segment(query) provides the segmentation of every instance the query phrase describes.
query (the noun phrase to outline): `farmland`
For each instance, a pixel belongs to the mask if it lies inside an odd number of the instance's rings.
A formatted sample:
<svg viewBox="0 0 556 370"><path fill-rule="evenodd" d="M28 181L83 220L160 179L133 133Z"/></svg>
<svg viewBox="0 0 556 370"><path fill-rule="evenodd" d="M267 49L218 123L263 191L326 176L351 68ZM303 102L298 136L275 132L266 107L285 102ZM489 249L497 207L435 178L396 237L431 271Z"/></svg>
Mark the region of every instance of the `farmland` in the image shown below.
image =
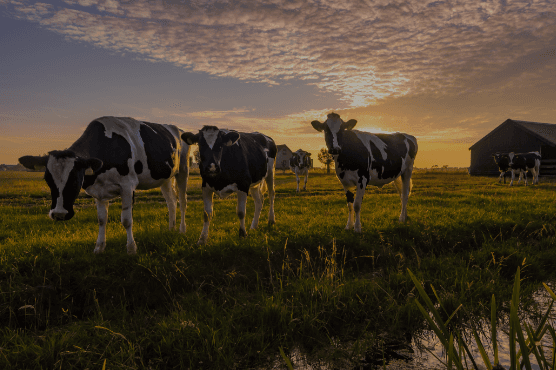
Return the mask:
<svg viewBox="0 0 556 370"><path fill-rule="evenodd" d="M556 278L555 224L556 212L556 183L542 177L540 186L502 186L495 178L471 177L462 172L415 172L414 185L408 204L408 223L399 224L400 199L392 185L367 190L361 211L363 234L343 230L347 219L345 196L334 174L310 173L307 192L295 193L295 175L278 173L276 181L276 226L267 227L268 199L263 210L259 227L244 239L239 239L235 198L214 201L214 216L207 245L195 245L202 228L202 206L199 174L191 174L188 189L187 234L167 231L167 209L160 190L137 192L134 210L134 234L138 248L137 256L127 256L125 231L120 222L121 204L116 200L110 204L106 252L100 256L92 254L98 230L94 201L82 192L76 203L76 216L68 222L53 222L46 216L50 207L50 194L41 173L0 171L0 338L0 368L102 368L104 361L109 369L150 368L263 368L275 359L281 346L287 353L295 348L339 368L353 368L371 347L377 348L387 339L405 340L427 328L414 302L416 292L407 268L426 286L433 284L448 313L463 304L452 323L464 326L469 319L489 315L490 298L494 293L501 312L507 310L514 274L520 266L525 310L528 296L543 282ZM253 214L253 201L247 201L247 224Z"/></svg>

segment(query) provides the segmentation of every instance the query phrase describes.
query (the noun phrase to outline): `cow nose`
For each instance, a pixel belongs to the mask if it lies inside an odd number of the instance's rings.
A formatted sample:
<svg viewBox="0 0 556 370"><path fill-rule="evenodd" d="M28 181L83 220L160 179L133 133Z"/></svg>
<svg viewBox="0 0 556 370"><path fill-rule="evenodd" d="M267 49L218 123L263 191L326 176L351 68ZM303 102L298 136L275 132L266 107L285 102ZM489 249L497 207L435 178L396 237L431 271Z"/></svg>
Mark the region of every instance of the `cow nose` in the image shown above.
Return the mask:
<svg viewBox="0 0 556 370"><path fill-rule="evenodd" d="M68 212L64 210L65 211L52 211L50 214L51 218L56 221L65 220L65 218Z"/></svg>

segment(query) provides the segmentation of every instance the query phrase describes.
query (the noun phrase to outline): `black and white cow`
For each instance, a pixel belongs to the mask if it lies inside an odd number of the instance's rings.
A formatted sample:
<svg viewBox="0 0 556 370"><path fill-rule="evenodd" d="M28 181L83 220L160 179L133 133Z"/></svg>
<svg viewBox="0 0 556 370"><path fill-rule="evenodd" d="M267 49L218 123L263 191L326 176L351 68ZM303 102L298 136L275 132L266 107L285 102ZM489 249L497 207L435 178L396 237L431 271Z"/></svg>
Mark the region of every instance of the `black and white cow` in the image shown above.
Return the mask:
<svg viewBox="0 0 556 370"><path fill-rule="evenodd" d="M299 186L300 182L300 177L304 177L304 183L303 190L306 190L306 185L307 185L309 169L311 165L311 158L310 160L311 153L299 149L293 153L290 159L289 165L291 170L296 176L297 187L296 191L299 192L300 190Z"/></svg>
<svg viewBox="0 0 556 370"><path fill-rule="evenodd" d="M54 221L70 220L74 214L73 205L82 187L87 194L95 198L98 216L99 232L94 253L102 253L106 245L106 229L109 201L119 195L122 199L122 208L121 221L127 232L127 252L135 255L137 250L132 231L132 212L134 193L135 189L144 190L160 187L168 206L170 230L174 228L176 223L177 195L180 203L181 219L179 231L185 233L186 190L188 179L188 162L190 146L181 140L182 131L175 126L138 121L132 118L107 116L96 119L89 124L80 138L67 149L62 151L52 151L46 156L25 156L18 159L23 166L31 169L46 167L44 177L51 191L52 203L49 215ZM175 189L174 182L177 186L177 194Z"/></svg>
<svg viewBox="0 0 556 370"><path fill-rule="evenodd" d="M506 182L506 172L511 170L510 165L510 161L507 153L500 153L498 152L493 155L494 160L498 167L500 172L499 183L504 179L504 185Z"/></svg>
<svg viewBox="0 0 556 370"><path fill-rule="evenodd" d="M318 131L324 131L328 152L334 156L336 174L343 186L346 194L348 209L348 218L346 230L354 228L355 232L361 232L360 212L365 189L368 184L380 187L393 181L401 199L402 207L399 220L404 223L408 214L406 208L412 185L411 177L415 158L418 148L416 138L410 135L401 133L387 134L373 134L352 129L357 122L354 118L345 123L337 113L330 113L324 123L315 120L310 123ZM355 212L355 221L353 216Z"/></svg>
<svg viewBox="0 0 556 370"><path fill-rule="evenodd" d="M204 205L204 226L197 244L207 243L210 223L213 215L213 196L215 192L223 199L233 193L237 193L238 200L236 211L240 222L239 233L240 237L246 236L245 221L247 195L250 193L254 200L255 210L251 230L257 227L264 200L263 195L267 187L270 199L269 224L275 224L274 205L275 190L274 185L274 169L277 150L275 142L269 137L260 133L242 133L235 131L221 130L214 126L205 126L196 134L189 132L182 134L182 139L190 145L198 143L201 162L199 166L202 179L202 193Z"/></svg>
<svg viewBox="0 0 556 370"><path fill-rule="evenodd" d="M519 174L518 185L521 180L523 175L525 179L525 186L527 186L527 171L531 171L533 178L533 185L538 184L539 180L539 173L541 160L541 156L539 152L535 151L536 152L522 153L517 153L510 152L508 155L509 165L512 170L512 179L509 186L512 186L516 171Z"/></svg>

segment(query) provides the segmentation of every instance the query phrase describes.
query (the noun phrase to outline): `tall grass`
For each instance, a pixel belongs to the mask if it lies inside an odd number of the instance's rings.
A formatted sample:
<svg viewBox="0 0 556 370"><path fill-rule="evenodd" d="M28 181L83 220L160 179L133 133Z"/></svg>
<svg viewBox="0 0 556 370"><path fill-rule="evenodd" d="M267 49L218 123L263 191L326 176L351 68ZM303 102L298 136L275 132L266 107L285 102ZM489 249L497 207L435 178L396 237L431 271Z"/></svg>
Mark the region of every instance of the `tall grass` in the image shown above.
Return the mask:
<svg viewBox="0 0 556 370"><path fill-rule="evenodd" d="M281 357L280 348L289 359L293 348L307 354L308 358L343 368L363 363L373 348L381 348L391 340L405 341L429 328L413 298L417 292L408 267L432 295L431 283L444 310L438 313L449 329L462 327L472 318L489 316L493 293L498 303L511 301L511 286L517 266L521 269L521 304L526 308L539 283L554 278L556 259L554 249L556 201L554 185L546 182L539 186L510 188L498 185L495 179L470 177L456 173L417 173L408 207L409 223L398 224L400 201L393 186L368 190L362 208L363 234L344 230L347 213L343 191L334 175L310 173L308 191L297 194L293 174L277 174L276 226L266 227L267 201L259 227L240 240L234 199L216 200L208 245L200 247L195 244L202 227L202 207L199 176L192 175L189 184L186 235L168 231L167 211L160 190L137 192L134 210L134 233L138 248L138 256L128 256L125 250L126 235L120 223L121 202L115 200L109 208L106 254L97 256L92 253L98 230L94 202L83 193L77 200L77 215L66 223L53 223L47 216L51 198L40 174L0 173L0 297L0 368L107 368L264 368ZM496 315L510 314L509 306L500 305ZM253 203L248 201L247 217L253 217ZM459 351L458 338L453 336L453 348Z"/></svg>

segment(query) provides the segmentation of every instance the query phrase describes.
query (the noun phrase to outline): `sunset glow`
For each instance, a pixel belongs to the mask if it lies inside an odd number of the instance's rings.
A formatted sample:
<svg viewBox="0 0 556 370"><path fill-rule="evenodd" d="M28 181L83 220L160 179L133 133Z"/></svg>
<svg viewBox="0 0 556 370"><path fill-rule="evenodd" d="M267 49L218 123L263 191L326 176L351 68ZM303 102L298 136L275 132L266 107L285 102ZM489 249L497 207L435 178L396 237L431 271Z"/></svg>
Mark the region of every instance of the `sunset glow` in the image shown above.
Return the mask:
<svg viewBox="0 0 556 370"><path fill-rule="evenodd" d="M430 1L412 0L402 3L385 0L314 1L260 0L163 1L67 0L41 2L30 0L0 0L3 79L0 90L0 163L15 164L19 156L68 147L92 119L106 115L129 116L154 122L175 124L185 130L198 130L205 124L244 131L260 131L295 150L301 148L316 153L324 144L323 136L310 126L312 119L325 120L326 114L335 111L344 119L358 119L356 129L372 132L404 132L416 136L420 144L415 166L469 166L469 147L506 119L556 123L555 41L556 5L553 1Z"/></svg>

